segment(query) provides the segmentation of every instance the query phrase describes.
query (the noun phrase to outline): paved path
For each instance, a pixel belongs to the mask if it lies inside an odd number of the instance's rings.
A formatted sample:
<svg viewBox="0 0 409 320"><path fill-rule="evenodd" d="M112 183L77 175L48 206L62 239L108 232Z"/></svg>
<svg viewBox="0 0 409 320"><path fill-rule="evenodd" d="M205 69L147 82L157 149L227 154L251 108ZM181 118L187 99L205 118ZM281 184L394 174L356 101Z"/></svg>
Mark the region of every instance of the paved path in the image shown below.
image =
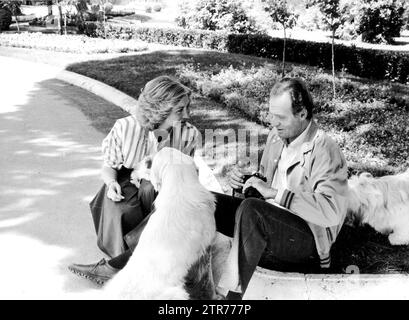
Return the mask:
<svg viewBox="0 0 409 320"><path fill-rule="evenodd" d="M88 203L101 185L99 170L101 164L100 151L100 143L104 135L94 129L75 105L79 100L83 103L108 103L83 90L53 79L59 69L8 58L0 57L0 86L1 90L0 113L0 248L1 255L0 268L0 299L29 298L41 299L46 298L56 299L63 298L69 293L81 292L93 286L88 281L75 277L66 268L70 262L93 262L102 257L96 246L94 230L88 207ZM69 89L70 95L62 94Z"/></svg>

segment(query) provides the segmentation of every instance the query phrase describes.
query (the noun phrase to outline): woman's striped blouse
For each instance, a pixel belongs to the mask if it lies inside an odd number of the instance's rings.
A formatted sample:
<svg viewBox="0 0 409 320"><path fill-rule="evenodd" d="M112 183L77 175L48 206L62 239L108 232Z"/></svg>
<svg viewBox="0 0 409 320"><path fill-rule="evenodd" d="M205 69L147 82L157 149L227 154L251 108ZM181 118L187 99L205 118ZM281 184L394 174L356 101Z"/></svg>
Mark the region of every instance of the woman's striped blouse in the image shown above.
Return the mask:
<svg viewBox="0 0 409 320"><path fill-rule="evenodd" d="M128 116L117 120L113 127L102 143L102 148L104 165L117 169L124 167L132 169L147 156L155 153L165 146L175 148L186 154L193 156L194 151L198 146L199 137L200 133L196 127L186 122L173 128L170 133L162 130L150 131L142 127L138 122L134 116Z"/></svg>

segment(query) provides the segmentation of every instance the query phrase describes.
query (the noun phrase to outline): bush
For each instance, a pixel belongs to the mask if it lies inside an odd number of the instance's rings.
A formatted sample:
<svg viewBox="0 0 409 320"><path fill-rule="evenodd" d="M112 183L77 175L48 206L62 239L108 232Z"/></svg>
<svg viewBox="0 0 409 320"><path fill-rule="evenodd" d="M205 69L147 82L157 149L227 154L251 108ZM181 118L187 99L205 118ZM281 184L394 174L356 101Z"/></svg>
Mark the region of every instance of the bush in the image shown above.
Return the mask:
<svg viewBox="0 0 409 320"><path fill-rule="evenodd" d="M375 43L380 43L384 42L389 43L393 43L393 37L398 37L404 24L405 0L378 0L376 1L366 1L362 4L362 8L360 11L360 24L357 32L362 35L362 40L366 42Z"/></svg>
<svg viewBox="0 0 409 320"><path fill-rule="evenodd" d="M10 10L6 8L1 8L0 6L0 31L7 30L9 30L9 27L12 21L12 14Z"/></svg>
<svg viewBox="0 0 409 320"><path fill-rule="evenodd" d="M119 25L107 24L106 28L107 36L108 38L129 39L137 39L148 42L152 42L167 45L171 45L196 48L213 49L221 51L225 51L227 45L228 33L219 31L217 32L202 30L188 30L181 28L168 28L152 27L132 26L128 25L124 26ZM104 37L103 28L102 24L91 24L94 26L88 26L86 30L91 31L86 35L93 37Z"/></svg>
<svg viewBox="0 0 409 320"><path fill-rule="evenodd" d="M335 45L335 52L336 56L335 63L336 70L345 70L350 73L361 77L377 79L387 79L403 83L409 83L409 54L402 52L365 49L353 46ZM275 59L282 59L282 55L283 39L277 38L273 38L263 35L246 35L230 34L227 43L229 52L246 54ZM319 43L300 40L288 39L286 49L286 61L301 63L313 66L318 66L327 69L331 68L331 43Z"/></svg>
<svg viewBox="0 0 409 320"><path fill-rule="evenodd" d="M107 37L123 39L139 39L143 41L179 46L196 48L211 49L282 60L283 39L259 34L232 34L220 31L194 30L179 28L171 28L126 26L107 24ZM409 83L409 55L405 52L365 49L353 46L335 45L335 52L336 56L335 65L336 70L346 71L354 75L366 78L383 79L404 83ZM286 56L286 61L316 66L326 69L331 69L331 43L320 43L291 39L287 39ZM86 34L90 36L104 36L101 25L87 26Z"/></svg>
<svg viewBox="0 0 409 320"><path fill-rule="evenodd" d="M255 21L247 14L239 0L196 0L194 1L188 1L182 2L180 9L180 14L176 20L179 26L184 28L208 30L222 30L230 32L234 32L245 33L258 31Z"/></svg>
<svg viewBox="0 0 409 320"><path fill-rule="evenodd" d="M153 6L153 10L156 12L160 12L162 10L162 6L158 4L157 4Z"/></svg>
<svg viewBox="0 0 409 320"><path fill-rule="evenodd" d="M393 37L399 37L402 28L405 24L405 10L407 7L405 0L369 0L359 1L349 0L344 2L341 9L343 21L337 33L342 39L352 39L361 36L363 42L378 43L393 43Z"/></svg>
<svg viewBox="0 0 409 320"><path fill-rule="evenodd" d="M145 12L148 13L152 13L152 7L150 6L145 6Z"/></svg>
<svg viewBox="0 0 409 320"><path fill-rule="evenodd" d="M341 146L348 161L351 173L364 170L377 175L388 173L393 173L409 165L409 140L401 138L409 134L408 122L409 100L407 96L408 90L401 86L395 86L391 84L364 84L359 81L342 78L336 81L338 96L337 100L333 102L332 91L332 77L318 68L294 67L289 71L288 76L305 78L314 99L316 120L337 142ZM182 82L207 97L223 103L226 107L238 110L252 120L267 125L269 91L273 84L280 79L279 65L275 64L255 65L238 64L234 66L207 65L191 63L178 68L177 75Z"/></svg>

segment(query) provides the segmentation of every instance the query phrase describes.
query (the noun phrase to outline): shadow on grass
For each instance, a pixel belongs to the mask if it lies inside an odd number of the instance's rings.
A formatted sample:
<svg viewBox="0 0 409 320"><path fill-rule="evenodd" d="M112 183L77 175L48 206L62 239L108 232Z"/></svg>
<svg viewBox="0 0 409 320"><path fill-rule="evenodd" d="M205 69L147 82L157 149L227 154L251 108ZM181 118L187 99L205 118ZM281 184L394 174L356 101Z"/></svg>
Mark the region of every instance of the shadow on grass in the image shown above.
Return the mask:
<svg viewBox="0 0 409 320"><path fill-rule="evenodd" d="M352 227L348 225L344 225L338 237L337 241L334 245L331 252L332 258L332 265L329 273L345 273L347 267L358 266L360 273L379 274L404 272L409 273L409 253L408 246L392 246L389 242L387 236L379 233L369 226Z"/></svg>
<svg viewBox="0 0 409 320"><path fill-rule="evenodd" d="M184 50L171 50L169 51L160 51L118 58L102 61L91 61L80 63L70 65L67 69L104 82L120 90L137 99L146 82L160 75L167 75L176 76L178 69L189 63L200 64L201 68L207 69L214 69L216 64L216 68L225 67L232 65L237 68L252 64L259 65L263 65L267 59L254 59L254 57L242 56L242 59L238 59L237 55L233 55L210 51ZM199 94L193 95L191 121L204 135L204 129L218 129L225 130L232 129L236 131L242 129L251 129L262 130L264 128L245 119L242 113L236 110L231 110L216 102ZM259 135L259 143L264 145L267 137L266 133Z"/></svg>

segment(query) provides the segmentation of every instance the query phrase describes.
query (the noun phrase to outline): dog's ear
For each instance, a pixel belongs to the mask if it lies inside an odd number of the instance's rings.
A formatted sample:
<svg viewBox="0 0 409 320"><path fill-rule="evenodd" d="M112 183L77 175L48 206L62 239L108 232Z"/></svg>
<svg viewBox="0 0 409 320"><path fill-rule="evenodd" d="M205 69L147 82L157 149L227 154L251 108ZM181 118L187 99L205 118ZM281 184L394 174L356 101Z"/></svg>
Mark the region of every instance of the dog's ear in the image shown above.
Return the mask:
<svg viewBox="0 0 409 320"><path fill-rule="evenodd" d="M147 169L151 169L152 165L152 157L146 157L145 160L145 165Z"/></svg>

